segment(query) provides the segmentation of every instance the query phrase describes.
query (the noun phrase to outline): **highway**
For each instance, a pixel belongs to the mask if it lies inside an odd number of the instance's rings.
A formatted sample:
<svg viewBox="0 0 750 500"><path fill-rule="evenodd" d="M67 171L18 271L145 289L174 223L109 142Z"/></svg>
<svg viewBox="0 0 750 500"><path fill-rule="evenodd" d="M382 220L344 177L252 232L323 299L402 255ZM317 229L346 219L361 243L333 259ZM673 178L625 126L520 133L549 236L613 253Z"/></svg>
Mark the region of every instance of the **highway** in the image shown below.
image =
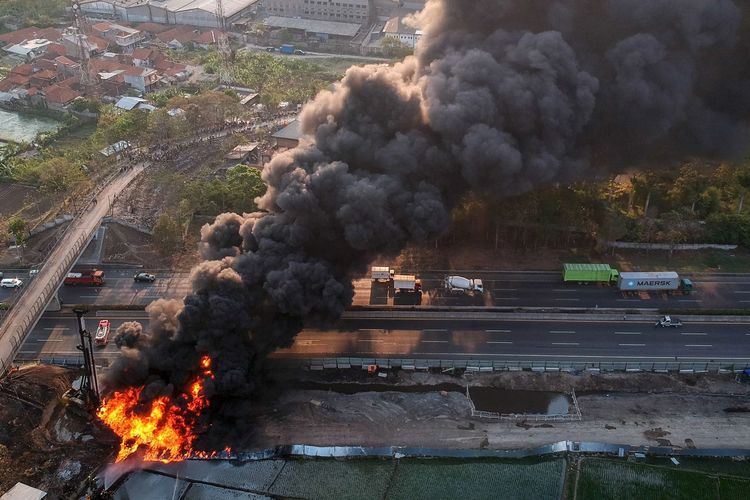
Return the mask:
<svg viewBox="0 0 750 500"><path fill-rule="evenodd" d="M654 360L727 359L750 358L750 324L688 322L681 328L655 328L652 321L639 320L615 321L474 320L404 319L342 319L336 327L325 330L311 329L302 331L291 348L278 351L274 356L304 358L329 357L400 357L431 359L474 359L491 360L524 359L643 359ZM78 342L77 326L74 316L57 313L46 313L21 347L17 360L32 360L40 358L76 359L79 355L75 348ZM87 326L92 331L100 319L109 319L112 323L112 338L117 327L126 321L146 321L145 313L138 311L100 311L89 315ZM107 366L117 354L116 346L112 343L96 350L97 365Z"/></svg>
<svg viewBox="0 0 750 500"><path fill-rule="evenodd" d="M447 297L440 291L444 272L430 271L421 274L424 291L421 305L446 306L473 306L564 308L671 308L679 309L712 308L750 308L750 274L724 275L693 275L696 290L691 295L643 294L636 296L625 296L613 287L593 285L564 284L558 272L531 272L469 271L460 273L466 276L483 278L487 292L483 298ZM189 273L162 272L154 271L158 279L153 284L133 282L134 269L106 269L105 287L60 287L60 297L65 304L144 305L158 298L183 298L190 290ZM355 305L393 305L393 295L386 285L372 282L368 279L355 280ZM14 292L1 290L0 301Z"/></svg>

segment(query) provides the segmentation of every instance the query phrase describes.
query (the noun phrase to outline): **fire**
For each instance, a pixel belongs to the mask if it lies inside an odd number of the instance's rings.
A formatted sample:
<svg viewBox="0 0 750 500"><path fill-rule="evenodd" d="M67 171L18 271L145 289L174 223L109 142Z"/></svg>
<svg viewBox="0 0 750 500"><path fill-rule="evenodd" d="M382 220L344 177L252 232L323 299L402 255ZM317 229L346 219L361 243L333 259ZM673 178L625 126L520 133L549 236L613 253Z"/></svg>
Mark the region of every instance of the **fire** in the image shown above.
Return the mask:
<svg viewBox="0 0 750 500"><path fill-rule="evenodd" d="M209 401L203 393L205 379L214 378L211 368L211 357L203 356L199 362L203 375L190 384L188 391L173 400L165 396L154 399L144 411L139 410L139 400L144 387L130 388L124 391L116 392L108 399L104 401L98 411L98 417L120 437L120 448L115 462L122 461L140 449L145 450L143 460L167 462L184 459L194 456L200 458L214 458L218 452L196 452L193 448L193 443L197 436L195 429L196 419L209 405Z"/></svg>

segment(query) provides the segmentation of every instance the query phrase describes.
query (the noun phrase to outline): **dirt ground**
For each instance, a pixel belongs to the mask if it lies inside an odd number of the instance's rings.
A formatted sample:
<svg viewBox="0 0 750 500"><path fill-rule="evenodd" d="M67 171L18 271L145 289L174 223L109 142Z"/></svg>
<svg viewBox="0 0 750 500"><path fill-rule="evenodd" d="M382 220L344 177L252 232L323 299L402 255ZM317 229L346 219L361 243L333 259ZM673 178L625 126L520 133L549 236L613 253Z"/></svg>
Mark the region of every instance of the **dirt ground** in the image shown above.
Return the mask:
<svg viewBox="0 0 750 500"><path fill-rule="evenodd" d="M0 493L7 492L18 480L48 492L47 498L53 499L70 496L76 492L86 477L107 460L114 450L112 443L107 443L97 429L91 426L87 414L72 404L66 404L61 398L77 375L74 371L66 368L42 365L29 365L0 380Z"/></svg>
<svg viewBox="0 0 750 500"><path fill-rule="evenodd" d="M159 254L153 244L153 237L148 234L118 223L108 223L102 250L102 262L114 264L130 264L141 265L151 268L157 269L170 268L172 259Z"/></svg>
<svg viewBox="0 0 750 500"><path fill-rule="evenodd" d="M605 375L541 374L526 372L481 375L469 374L461 377L401 372L394 381L394 392L366 392L349 395L321 390L283 390L278 400L264 409L267 417L259 419L251 446L258 447L287 444L389 446L394 445L445 448L525 448L562 440L593 441L622 444L656 446L750 448L750 382L737 383L733 376L705 375L684 376L652 374L615 374ZM485 420L471 417L468 401L461 392L400 392L397 385L422 384L432 385L445 382L516 389L570 392L575 387L582 416L581 422L525 422ZM309 379L331 383L330 376L310 372Z"/></svg>

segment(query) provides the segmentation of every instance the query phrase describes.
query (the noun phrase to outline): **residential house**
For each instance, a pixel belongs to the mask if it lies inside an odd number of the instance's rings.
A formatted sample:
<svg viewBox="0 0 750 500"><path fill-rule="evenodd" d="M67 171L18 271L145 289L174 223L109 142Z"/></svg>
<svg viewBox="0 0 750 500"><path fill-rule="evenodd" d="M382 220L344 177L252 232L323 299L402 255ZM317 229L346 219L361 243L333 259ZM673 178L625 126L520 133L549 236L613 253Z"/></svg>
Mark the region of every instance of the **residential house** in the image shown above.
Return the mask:
<svg viewBox="0 0 750 500"><path fill-rule="evenodd" d="M301 136L299 120L295 119L290 124L273 134L272 134L271 138L275 140L276 146L278 148L293 148L298 145Z"/></svg>
<svg viewBox="0 0 750 500"><path fill-rule="evenodd" d="M402 17L392 17L386 23L382 31L383 38L391 38L399 40L403 44L414 49L422 35L421 31L413 27L404 24Z"/></svg>
<svg viewBox="0 0 750 500"><path fill-rule="evenodd" d="M146 37L140 30L127 27L117 24L106 22L100 22L92 26L92 30L95 35L111 41L125 53L132 53L140 42Z"/></svg>
<svg viewBox="0 0 750 500"><path fill-rule="evenodd" d="M218 40L219 34L217 31L211 30L198 34L193 37L192 41L195 47L200 49L207 50L214 46L218 45Z"/></svg>
<svg viewBox="0 0 750 500"><path fill-rule="evenodd" d="M67 87L59 85L53 85L41 91L45 97L46 104L49 108L62 111L76 99L82 96L80 93Z"/></svg>
<svg viewBox="0 0 750 500"><path fill-rule="evenodd" d="M83 35L80 43L83 49L88 52L89 57L105 52L110 43L105 39L92 35ZM79 46L79 35L72 30L62 36L62 43L65 49L65 56L74 59L80 60L82 56Z"/></svg>
<svg viewBox="0 0 750 500"><path fill-rule="evenodd" d="M3 50L27 62L42 56L47 51L47 47L51 42L46 39L30 39L32 40L27 40L20 43L4 47Z"/></svg>
<svg viewBox="0 0 750 500"><path fill-rule="evenodd" d="M64 56L59 56L54 59L57 66L58 74L65 78L69 78L78 75L80 71L80 64Z"/></svg>
<svg viewBox="0 0 750 500"><path fill-rule="evenodd" d="M16 45L28 40L43 39L49 40L51 42L59 40L61 36L61 31L54 28L40 28L32 26L30 27L7 33L0 35L0 45L7 46Z"/></svg>
<svg viewBox="0 0 750 500"><path fill-rule="evenodd" d="M136 67L153 68L154 66L154 57L157 51L154 50L154 49L142 47L134 50L132 54L132 59L133 65L138 66Z"/></svg>
<svg viewBox="0 0 750 500"><path fill-rule="evenodd" d="M38 71L32 74L29 78L29 82L30 86L41 88L47 87L53 84L57 79L57 72L49 69L43 69L45 70Z"/></svg>
<svg viewBox="0 0 750 500"><path fill-rule="evenodd" d="M188 42L192 43L193 39L201 33L188 26L176 26L176 27L158 34L157 33L157 38L171 49L176 50L182 50Z"/></svg>
<svg viewBox="0 0 750 500"><path fill-rule="evenodd" d="M159 84L161 78L155 69L135 67L129 67L124 73L124 78L126 82L136 89L144 93L153 91Z"/></svg>

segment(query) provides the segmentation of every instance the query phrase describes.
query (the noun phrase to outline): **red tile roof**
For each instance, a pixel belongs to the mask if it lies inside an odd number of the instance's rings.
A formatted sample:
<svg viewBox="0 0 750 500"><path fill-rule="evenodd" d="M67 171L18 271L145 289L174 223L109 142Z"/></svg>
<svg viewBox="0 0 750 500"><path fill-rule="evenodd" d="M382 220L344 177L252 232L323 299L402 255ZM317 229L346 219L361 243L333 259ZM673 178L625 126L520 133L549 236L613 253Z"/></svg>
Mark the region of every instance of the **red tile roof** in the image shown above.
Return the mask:
<svg viewBox="0 0 750 500"><path fill-rule="evenodd" d="M147 60L151 58L154 52L151 48L138 48L133 51L132 56L133 59Z"/></svg>
<svg viewBox="0 0 750 500"><path fill-rule="evenodd" d="M112 28L112 24L108 22L100 22L93 25L92 24L92 29L93 29L99 32L105 32Z"/></svg>
<svg viewBox="0 0 750 500"><path fill-rule="evenodd" d="M192 40L195 36L193 28L186 26L178 26L174 28L164 32L158 34L157 38L163 42L167 43L173 40L176 40L181 43L185 43Z"/></svg>
<svg viewBox="0 0 750 500"><path fill-rule="evenodd" d="M103 38L93 35L87 35L87 41L91 44L95 44L100 50L105 51L109 46L110 42Z"/></svg>
<svg viewBox="0 0 750 500"><path fill-rule="evenodd" d="M47 53L51 54L56 55L62 56L66 54L66 51L64 45L57 43L52 43L47 46Z"/></svg>
<svg viewBox="0 0 750 500"><path fill-rule="evenodd" d="M200 34L196 36L192 40L193 42L203 44L208 44L217 43L218 35L219 34L212 30Z"/></svg>
<svg viewBox="0 0 750 500"><path fill-rule="evenodd" d="M139 25L136 28L142 31L150 33L155 33L153 34L164 32L170 28L167 26L154 23L143 23Z"/></svg>
<svg viewBox="0 0 750 500"><path fill-rule="evenodd" d="M45 79L46 79L50 80L56 78L57 74L56 72L46 69L36 73L31 76L32 78Z"/></svg>
<svg viewBox="0 0 750 500"><path fill-rule="evenodd" d="M11 74L15 74L23 76L28 76L32 74L34 70L32 64L23 64L15 67L11 69Z"/></svg>
<svg viewBox="0 0 750 500"><path fill-rule="evenodd" d="M79 64L65 56L59 56L54 59L57 63L67 67L75 66Z"/></svg>
<svg viewBox="0 0 750 500"><path fill-rule="evenodd" d="M48 103L66 104L81 96L81 94L69 88L58 85L52 85L44 90L45 95Z"/></svg>
<svg viewBox="0 0 750 500"><path fill-rule="evenodd" d="M29 84L29 78L30 77L12 73L5 79L17 86L25 86Z"/></svg>
<svg viewBox="0 0 750 500"><path fill-rule="evenodd" d="M30 27L7 33L0 35L0 42L9 45L17 44L23 42L24 40L39 39L46 39L52 41L58 40L61 36L61 31L54 28L40 28L32 26Z"/></svg>
<svg viewBox="0 0 750 500"><path fill-rule="evenodd" d="M34 67L38 70L49 70L56 71L57 67L55 61L47 59L42 58L34 60Z"/></svg>

